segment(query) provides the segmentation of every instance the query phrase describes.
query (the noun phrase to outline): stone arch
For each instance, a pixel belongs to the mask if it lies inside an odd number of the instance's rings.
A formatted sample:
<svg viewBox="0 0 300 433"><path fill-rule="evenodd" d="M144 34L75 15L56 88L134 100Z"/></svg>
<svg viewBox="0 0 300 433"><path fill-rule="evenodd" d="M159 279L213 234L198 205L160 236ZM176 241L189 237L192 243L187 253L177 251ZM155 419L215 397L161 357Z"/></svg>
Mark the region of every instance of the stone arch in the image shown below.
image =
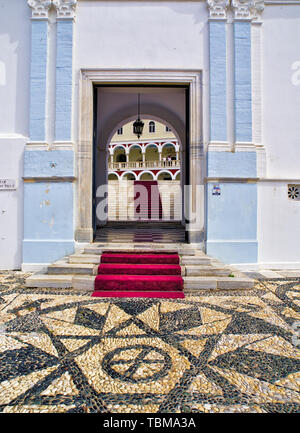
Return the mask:
<svg viewBox="0 0 300 433"><path fill-rule="evenodd" d="M126 147L122 144L116 144L118 145L114 146L112 150L113 152L114 153L116 149L120 147L124 149L126 153Z"/></svg>
<svg viewBox="0 0 300 433"><path fill-rule="evenodd" d="M145 160L148 161L159 161L159 146L155 143L149 143L144 147L145 151ZM156 149L156 153L154 150L154 153L150 150L154 148ZM149 158L149 153L153 153L152 154L151 158Z"/></svg>
<svg viewBox="0 0 300 433"><path fill-rule="evenodd" d="M170 153L175 159L176 157L176 145L170 142L167 142L162 145L162 158L166 158ZM171 148L172 150L169 149Z"/></svg>
<svg viewBox="0 0 300 433"><path fill-rule="evenodd" d="M174 147L175 152L176 150L176 145L170 141L166 141L168 142L163 143L161 147L162 149L166 146L170 146Z"/></svg>
<svg viewBox="0 0 300 433"><path fill-rule="evenodd" d="M118 174L119 173L113 172L109 173L108 174L108 180L119 180L120 178ZM115 178L112 178L113 177Z"/></svg>
<svg viewBox="0 0 300 433"><path fill-rule="evenodd" d="M150 146L154 146L158 148L159 146L158 147L157 143L153 142L148 142L144 147L145 149Z"/></svg>
<svg viewBox="0 0 300 433"><path fill-rule="evenodd" d="M113 161L116 162L122 162L126 161L126 150L125 146L121 145L118 145L113 148ZM119 158L121 154L125 156L125 160L124 158ZM122 150L122 152L119 152L119 150Z"/></svg>
<svg viewBox="0 0 300 433"><path fill-rule="evenodd" d="M122 174L120 178L122 180L124 179L126 175L131 174L135 177L135 180L137 180L137 178L136 174L132 171L126 171L123 173Z"/></svg>
<svg viewBox="0 0 300 433"><path fill-rule="evenodd" d="M170 128L180 144L184 147L186 139L185 126L181 119L177 115L161 105L155 104L143 104L141 107L140 118L153 120L164 124ZM107 119L100 132L98 139L98 144L105 143L105 149L107 148L112 138L118 129L128 123L136 120L136 105L130 105L124 109L117 111Z"/></svg>
<svg viewBox="0 0 300 433"><path fill-rule="evenodd" d="M129 162L134 162L136 161L132 155L135 154L136 154L136 156L140 157L140 160L142 160L142 146L140 144L136 143L129 147L128 158ZM135 150L139 149L139 151L138 152Z"/></svg>
<svg viewBox="0 0 300 433"><path fill-rule="evenodd" d="M173 176L171 172L168 170L163 169L161 170L156 174L155 179L156 180L160 180L158 179L161 174L166 173L170 175L171 176L171 180L173 180Z"/></svg>
<svg viewBox="0 0 300 433"><path fill-rule="evenodd" d="M141 174L140 172L137 178L137 180L142 180L141 177L145 174L150 174L152 176L152 180L155 180L155 176L151 171L145 170L146 171L142 171Z"/></svg>

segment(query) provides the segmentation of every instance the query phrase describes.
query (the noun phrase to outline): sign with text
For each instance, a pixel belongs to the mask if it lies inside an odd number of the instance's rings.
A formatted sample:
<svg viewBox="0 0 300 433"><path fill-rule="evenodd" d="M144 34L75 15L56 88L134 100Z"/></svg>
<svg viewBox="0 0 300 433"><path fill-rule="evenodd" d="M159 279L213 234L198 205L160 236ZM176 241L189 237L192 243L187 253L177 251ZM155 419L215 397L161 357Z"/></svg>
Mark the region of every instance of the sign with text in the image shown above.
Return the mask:
<svg viewBox="0 0 300 433"><path fill-rule="evenodd" d="M218 196L221 195L221 190L219 185L214 185L212 191L212 195Z"/></svg>
<svg viewBox="0 0 300 433"><path fill-rule="evenodd" d="M16 190L17 189L16 184L16 180L14 179L0 179L0 191L12 190Z"/></svg>

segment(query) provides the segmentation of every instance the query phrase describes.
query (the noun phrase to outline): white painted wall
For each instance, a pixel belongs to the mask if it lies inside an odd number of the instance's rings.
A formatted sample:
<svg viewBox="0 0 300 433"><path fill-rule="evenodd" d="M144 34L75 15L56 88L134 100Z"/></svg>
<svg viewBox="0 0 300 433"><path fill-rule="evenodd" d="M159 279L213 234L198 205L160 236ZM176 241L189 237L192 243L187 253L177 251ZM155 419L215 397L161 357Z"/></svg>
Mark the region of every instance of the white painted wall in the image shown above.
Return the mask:
<svg viewBox="0 0 300 433"><path fill-rule="evenodd" d="M185 1L130 1L126 2L122 1L79 1L77 8L76 29L77 33L76 40L76 68L84 67L89 68L175 68L193 68L197 69L203 67L203 52L202 48L203 34L208 14L205 2Z"/></svg>
<svg viewBox="0 0 300 433"><path fill-rule="evenodd" d="M0 105L0 134L9 133L17 133L28 137L29 101L29 81L30 67L31 15L31 11L25 0L0 0Z"/></svg>
<svg viewBox="0 0 300 433"><path fill-rule="evenodd" d="M300 179L300 124L299 120L300 106L300 73L293 77L296 71L292 69L295 62L299 62L297 69L300 71L300 54L298 48L300 44L300 4L291 6L266 6L263 16L263 39L262 61L263 83L263 143L266 149L266 160L267 166L266 177L272 179L286 179L286 182L260 182L258 190L258 222L259 260L261 268L300 268L300 202L289 200L287 193L287 184ZM294 85L297 80L299 85Z"/></svg>
<svg viewBox="0 0 300 433"><path fill-rule="evenodd" d="M75 70L76 84L74 104L75 120L73 133L76 141L78 132L76 128L76 123L78 119L78 82L80 69L94 68L99 69L127 68L172 69L195 69L199 70L206 68L207 58L207 26L208 10L205 2L185 1L115 1L111 2L99 1L79 1L77 7L75 37Z"/></svg>
<svg viewBox="0 0 300 433"><path fill-rule="evenodd" d="M23 218L23 180L22 182L23 168L24 140L23 136L16 136L6 139L0 138L0 178L15 179L17 190L7 191L0 191L0 269L20 269L22 261Z"/></svg>
<svg viewBox="0 0 300 433"><path fill-rule="evenodd" d="M0 269L19 269L22 261L23 215L23 187L22 183L23 167L23 153L25 144L28 139L29 87L30 61L31 14L26 2L22 0L0 0L0 136L0 178L16 179L17 191L0 191Z"/></svg>
<svg viewBox="0 0 300 433"><path fill-rule="evenodd" d="M274 178L300 178L300 124L299 120L300 104L300 74L298 74L299 82L297 86L293 85L292 80L293 71L292 66L296 61L300 62L300 56L299 48L300 44L300 5L292 6L266 6L263 16L263 49L262 53L263 73L263 142L266 148L267 164L267 177ZM298 68L300 71L300 63Z"/></svg>
<svg viewBox="0 0 300 433"><path fill-rule="evenodd" d="M271 269L289 268L293 269L300 268L300 250L299 246L300 236L300 201L290 200L287 194L287 186L286 182L260 182L258 190L258 204L259 208L258 218L259 248L259 258L260 268Z"/></svg>

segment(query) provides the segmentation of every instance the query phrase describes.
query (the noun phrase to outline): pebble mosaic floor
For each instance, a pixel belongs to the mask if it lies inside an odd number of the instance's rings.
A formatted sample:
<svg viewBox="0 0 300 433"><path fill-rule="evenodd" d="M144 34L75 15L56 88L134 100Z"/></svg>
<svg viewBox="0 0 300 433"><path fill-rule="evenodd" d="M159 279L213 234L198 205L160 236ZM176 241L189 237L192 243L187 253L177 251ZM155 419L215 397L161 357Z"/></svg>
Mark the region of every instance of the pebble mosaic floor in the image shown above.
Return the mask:
<svg viewBox="0 0 300 433"><path fill-rule="evenodd" d="M296 413L300 410L300 279L272 280L258 281L253 291L204 291L186 295L185 300L125 299L91 298L90 293L67 290L24 289L24 278L29 275L19 272L2 272L0 276L0 412L59 412L88 413L99 412L186 413L190 412L265 413L285 412Z"/></svg>

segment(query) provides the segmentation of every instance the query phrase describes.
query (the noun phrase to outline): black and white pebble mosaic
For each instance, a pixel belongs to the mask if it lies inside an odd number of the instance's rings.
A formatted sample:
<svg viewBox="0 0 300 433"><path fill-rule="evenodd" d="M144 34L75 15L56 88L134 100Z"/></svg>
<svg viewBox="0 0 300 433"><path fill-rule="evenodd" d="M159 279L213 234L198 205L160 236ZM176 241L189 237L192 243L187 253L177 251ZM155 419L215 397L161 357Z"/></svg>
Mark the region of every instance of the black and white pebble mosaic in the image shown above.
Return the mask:
<svg viewBox="0 0 300 433"><path fill-rule="evenodd" d="M300 411L300 279L257 281L255 289L250 291L201 291L187 295L185 300L92 298L89 292L78 292L74 290L28 289L23 286L27 275L21 272L1 272L0 277L0 412L26 412L115 413L119 412L168 413L218 412L241 413L295 413Z"/></svg>

